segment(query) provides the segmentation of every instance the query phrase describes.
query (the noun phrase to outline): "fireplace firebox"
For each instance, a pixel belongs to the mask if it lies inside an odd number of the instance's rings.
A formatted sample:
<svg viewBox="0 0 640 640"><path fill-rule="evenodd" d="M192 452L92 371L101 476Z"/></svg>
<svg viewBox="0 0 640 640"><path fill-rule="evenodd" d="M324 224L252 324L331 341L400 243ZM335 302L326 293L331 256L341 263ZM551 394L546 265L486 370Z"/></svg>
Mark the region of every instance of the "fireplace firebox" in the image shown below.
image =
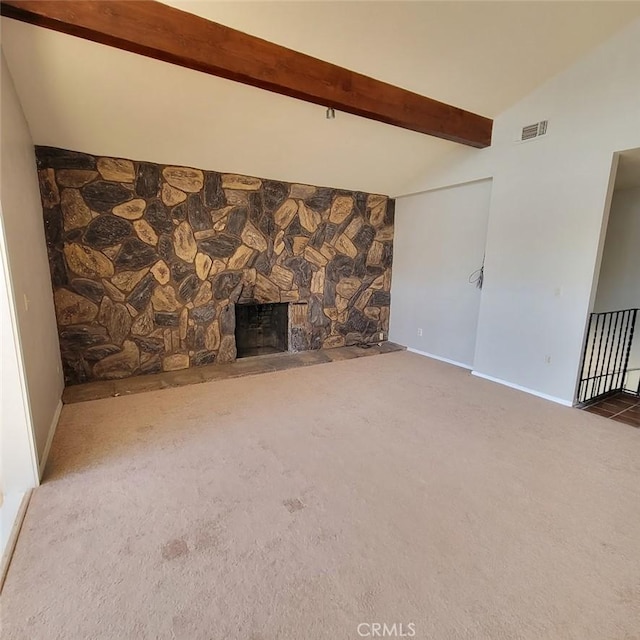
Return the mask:
<svg viewBox="0 0 640 640"><path fill-rule="evenodd" d="M288 303L273 303L271 304L239 304L235 305L236 319L236 328L235 333L237 353L238 358L284 352L288 350Z"/></svg>

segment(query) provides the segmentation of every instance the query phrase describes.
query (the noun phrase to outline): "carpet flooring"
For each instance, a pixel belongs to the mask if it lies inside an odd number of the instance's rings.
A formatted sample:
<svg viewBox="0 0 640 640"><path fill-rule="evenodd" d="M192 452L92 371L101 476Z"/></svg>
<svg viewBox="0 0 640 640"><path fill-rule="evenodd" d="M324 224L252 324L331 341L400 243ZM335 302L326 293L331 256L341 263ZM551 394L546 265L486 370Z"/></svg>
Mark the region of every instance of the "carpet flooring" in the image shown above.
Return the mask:
<svg viewBox="0 0 640 640"><path fill-rule="evenodd" d="M640 636L640 436L638 430L587 412L570 409L470 376L466 371L405 352L64 406L44 484L34 492L1 598L3 639L341 640L372 636L373 622L417 639L637 640Z"/></svg>

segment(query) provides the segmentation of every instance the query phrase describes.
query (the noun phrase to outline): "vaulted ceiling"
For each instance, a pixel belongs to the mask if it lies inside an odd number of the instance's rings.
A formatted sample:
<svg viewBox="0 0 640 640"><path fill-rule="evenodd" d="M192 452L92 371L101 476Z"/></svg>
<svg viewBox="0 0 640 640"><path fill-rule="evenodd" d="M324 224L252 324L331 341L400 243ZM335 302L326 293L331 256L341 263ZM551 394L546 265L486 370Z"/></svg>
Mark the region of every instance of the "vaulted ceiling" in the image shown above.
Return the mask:
<svg viewBox="0 0 640 640"><path fill-rule="evenodd" d="M339 112L335 120L327 120L321 107L3 18L1 42L36 144L50 145L108 155L195 166L202 168L392 194L422 167L455 144ZM168 4L328 61L492 118L640 15L640 2L223 2L169 0Z"/></svg>

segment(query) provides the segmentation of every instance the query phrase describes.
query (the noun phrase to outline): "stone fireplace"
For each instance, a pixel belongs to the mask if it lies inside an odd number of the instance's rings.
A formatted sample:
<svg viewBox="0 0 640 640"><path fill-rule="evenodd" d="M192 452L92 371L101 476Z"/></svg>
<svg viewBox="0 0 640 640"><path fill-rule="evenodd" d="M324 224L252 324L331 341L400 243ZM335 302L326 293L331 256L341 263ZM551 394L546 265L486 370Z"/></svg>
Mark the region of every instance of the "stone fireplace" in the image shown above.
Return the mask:
<svg viewBox="0 0 640 640"><path fill-rule="evenodd" d="M61 353L67 385L234 361L236 357L274 350L302 351L383 340L388 333L393 239L394 201L382 195L289 183L246 176L93 155L48 147L35 147Z"/></svg>
<svg viewBox="0 0 640 640"><path fill-rule="evenodd" d="M284 352L288 350L289 318L289 303L267 303L263 304L235 304L236 324L235 334L237 354L238 358Z"/></svg>

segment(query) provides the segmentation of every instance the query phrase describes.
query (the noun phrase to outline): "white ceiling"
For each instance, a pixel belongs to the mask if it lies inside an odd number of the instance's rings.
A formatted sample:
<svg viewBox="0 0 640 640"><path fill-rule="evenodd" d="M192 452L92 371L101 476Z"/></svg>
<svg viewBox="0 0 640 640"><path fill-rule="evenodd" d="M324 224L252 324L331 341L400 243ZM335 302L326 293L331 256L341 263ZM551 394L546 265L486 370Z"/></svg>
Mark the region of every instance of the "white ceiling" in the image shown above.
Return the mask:
<svg viewBox="0 0 640 640"><path fill-rule="evenodd" d="M338 112L336 120L325 120L324 108L3 18L2 45L36 143L105 154L297 181L392 194L421 168L452 148L451 143ZM488 116L498 114L640 15L640 2L220 2L170 0L170 4L317 57Z"/></svg>
<svg viewBox="0 0 640 640"><path fill-rule="evenodd" d="M616 190L635 188L640 188L640 149L634 149L620 153L618 168L616 174L615 187Z"/></svg>

